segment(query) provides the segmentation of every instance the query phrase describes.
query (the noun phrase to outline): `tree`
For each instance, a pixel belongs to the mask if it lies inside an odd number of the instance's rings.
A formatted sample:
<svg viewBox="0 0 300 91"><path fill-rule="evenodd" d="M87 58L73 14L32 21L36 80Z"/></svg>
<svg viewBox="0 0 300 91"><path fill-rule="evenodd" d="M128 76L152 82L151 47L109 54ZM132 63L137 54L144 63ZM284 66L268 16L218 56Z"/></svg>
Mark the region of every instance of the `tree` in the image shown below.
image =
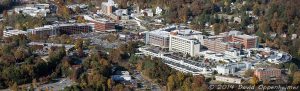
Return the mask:
<svg viewBox="0 0 300 91"><path fill-rule="evenodd" d="M33 88L37 88L37 81L38 80L34 79L32 81Z"/></svg>
<svg viewBox="0 0 300 91"><path fill-rule="evenodd" d="M213 25L213 30L215 35L219 35L217 34L221 33L220 28L220 24L216 23L214 24Z"/></svg>
<svg viewBox="0 0 300 91"><path fill-rule="evenodd" d="M136 64L136 68L138 71L142 71L143 69L143 62L139 62Z"/></svg>
<svg viewBox="0 0 300 91"><path fill-rule="evenodd" d="M11 0L2 0L4 1L0 1L1 5L5 6L3 7L7 7L11 4Z"/></svg>
<svg viewBox="0 0 300 91"><path fill-rule="evenodd" d="M167 90L169 91L173 91L175 88L175 76L174 75L170 75L168 78L167 86Z"/></svg>
<svg viewBox="0 0 300 91"><path fill-rule="evenodd" d="M113 83L114 82L110 79L108 79L107 82L108 89L112 89Z"/></svg>
<svg viewBox="0 0 300 91"><path fill-rule="evenodd" d="M18 86L16 82L11 86L10 90L11 89L13 91L18 91Z"/></svg>
<svg viewBox="0 0 300 91"><path fill-rule="evenodd" d="M75 48L78 49L83 48L83 39L79 38L81 39L77 39L75 43Z"/></svg>
<svg viewBox="0 0 300 91"><path fill-rule="evenodd" d="M76 14L80 14L81 12L81 10L79 6L76 6L75 10Z"/></svg>
<svg viewBox="0 0 300 91"><path fill-rule="evenodd" d="M78 16L77 18L77 22L81 23L85 23L86 21L83 16Z"/></svg>
<svg viewBox="0 0 300 91"><path fill-rule="evenodd" d="M254 71L250 69L249 69L245 71L244 74L245 77L252 77L254 73Z"/></svg>
<svg viewBox="0 0 300 91"><path fill-rule="evenodd" d="M8 15L8 14L7 10L4 10L3 13L3 17L7 17Z"/></svg>
<svg viewBox="0 0 300 91"><path fill-rule="evenodd" d="M181 85L183 84L180 82L183 82L185 78L185 77L184 73L180 72L176 72L178 73L176 75L178 76L176 76L180 86Z"/></svg>
<svg viewBox="0 0 300 91"><path fill-rule="evenodd" d="M68 8L64 5L60 5L58 11L58 15L59 15L63 18L68 20L69 19L71 15L70 16L70 12L69 8Z"/></svg>
<svg viewBox="0 0 300 91"><path fill-rule="evenodd" d="M109 54L108 59L113 62L116 63L120 61L121 59L121 55L120 50L116 49L114 49L110 51Z"/></svg>
<svg viewBox="0 0 300 91"><path fill-rule="evenodd" d="M25 53L27 52L23 49L25 48L18 48L14 53L15 59L18 60L23 60L27 57L28 53Z"/></svg>
<svg viewBox="0 0 300 91"><path fill-rule="evenodd" d="M178 14L182 22L187 22L189 10L187 6L184 6L177 11L179 11Z"/></svg>
<svg viewBox="0 0 300 91"><path fill-rule="evenodd" d="M84 53L83 52L83 39L79 39L77 40L76 40L75 44L75 48L77 52L77 54L79 57L83 57Z"/></svg>
<svg viewBox="0 0 300 91"><path fill-rule="evenodd" d="M258 30L264 33L268 33L270 31L270 27L268 23L264 20L262 20L259 24L259 29Z"/></svg>
<svg viewBox="0 0 300 91"><path fill-rule="evenodd" d="M200 15L203 11L202 10L204 9L202 9L204 6L203 2L200 0L193 0L192 4L191 5L191 11L195 17L195 15Z"/></svg>
<svg viewBox="0 0 300 91"><path fill-rule="evenodd" d="M294 75L292 74L298 70L298 67L295 63L291 63L289 66L289 70L288 73L292 75Z"/></svg>
<svg viewBox="0 0 300 91"><path fill-rule="evenodd" d="M257 85L259 81L258 77L254 76L249 80L249 83L253 85Z"/></svg>
<svg viewBox="0 0 300 91"><path fill-rule="evenodd" d="M196 75L198 76L194 76L193 79L193 83L198 87L202 86L205 82L205 77L202 75Z"/></svg>
<svg viewBox="0 0 300 91"><path fill-rule="evenodd" d="M123 91L125 87L123 86L125 85L119 84L115 86L112 91Z"/></svg>
<svg viewBox="0 0 300 91"><path fill-rule="evenodd" d="M292 84L297 85L299 85L300 83L300 72L298 71L294 73L293 78Z"/></svg>
<svg viewBox="0 0 300 91"><path fill-rule="evenodd" d="M192 82L191 82L190 78L188 78L184 80L182 87L182 91L191 91L192 90L191 87Z"/></svg>

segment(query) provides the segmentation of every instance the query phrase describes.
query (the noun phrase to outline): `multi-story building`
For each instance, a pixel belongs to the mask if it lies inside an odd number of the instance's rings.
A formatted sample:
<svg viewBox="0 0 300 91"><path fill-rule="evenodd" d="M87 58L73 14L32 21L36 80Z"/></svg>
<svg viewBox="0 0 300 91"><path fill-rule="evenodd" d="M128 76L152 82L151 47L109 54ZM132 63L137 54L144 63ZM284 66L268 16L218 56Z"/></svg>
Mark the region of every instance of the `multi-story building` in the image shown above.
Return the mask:
<svg viewBox="0 0 300 91"><path fill-rule="evenodd" d="M158 46L162 48L168 48L169 46L169 38L170 40L169 36L170 32L164 31L154 30L156 31L150 31L146 36L149 38L148 43L149 44L154 46Z"/></svg>
<svg viewBox="0 0 300 91"><path fill-rule="evenodd" d="M93 27L89 24L80 24L77 23L73 24L59 24L57 28L57 31L59 31L61 35L62 34L66 34L68 35L73 34L86 33L91 32L93 31Z"/></svg>
<svg viewBox="0 0 300 91"><path fill-rule="evenodd" d="M253 36L247 35L243 34L245 35L237 35L229 36L228 40L231 42L237 42L242 43L240 44L244 47L243 48L247 49L252 48L256 48L258 45L258 37L257 36Z"/></svg>
<svg viewBox="0 0 300 91"><path fill-rule="evenodd" d="M37 35L42 37L43 36L48 36L64 34L71 35L69 34L74 34L85 33L92 32L94 29L94 24L92 23L67 23L65 24L60 24L46 25L42 27L38 27L33 29L28 29L27 31L17 30L8 29L4 31L3 32L3 37L9 37L15 35L23 34L25 35L30 34Z"/></svg>
<svg viewBox="0 0 300 91"><path fill-rule="evenodd" d="M230 63L222 65L217 65L216 69L215 70L219 73L217 74L228 75L230 74L235 75L239 75L239 71L240 72L244 70L247 70L252 68L252 64L248 62L243 62L241 63Z"/></svg>
<svg viewBox="0 0 300 91"><path fill-rule="evenodd" d="M50 5L48 4L34 4L34 5L26 7L15 8L14 11L17 13L26 14L34 17L39 16L45 16L43 17L47 16L47 13L50 13L50 8L49 10Z"/></svg>
<svg viewBox="0 0 300 91"><path fill-rule="evenodd" d="M265 80L271 80L272 78L276 78L274 79L281 77L281 70L277 68L259 68L254 71L254 75L260 79L258 80L262 80L260 81Z"/></svg>
<svg viewBox="0 0 300 91"><path fill-rule="evenodd" d="M33 29L28 29L28 32L32 33L30 34L41 36L41 37L44 36L58 35L59 33L60 32L55 29L58 27L50 25L46 25L42 27L38 27Z"/></svg>
<svg viewBox="0 0 300 91"><path fill-rule="evenodd" d="M191 56L195 56L199 55L200 51L200 43L199 39L201 35L201 33L199 32L188 29L186 30L180 30L172 31L170 35L169 51L176 52L178 52L191 55Z"/></svg>
<svg viewBox="0 0 300 91"><path fill-rule="evenodd" d="M84 19L94 24L94 30L97 31L102 31L115 29L115 23L111 22L110 21L103 18L93 18L89 16L85 15L84 16L83 15Z"/></svg>
<svg viewBox="0 0 300 91"><path fill-rule="evenodd" d="M230 65L218 65L216 68L216 72L217 70L218 74L227 75L232 74L236 72L236 67L234 67Z"/></svg>
<svg viewBox="0 0 300 91"><path fill-rule="evenodd" d="M115 29L115 23L104 21L90 21L90 22L95 24L94 29L96 31L103 31L108 30Z"/></svg>
<svg viewBox="0 0 300 91"><path fill-rule="evenodd" d="M22 35L27 35L27 32L26 31L18 30L4 30L3 33L3 37L9 37L17 35L19 35L24 34Z"/></svg>
<svg viewBox="0 0 300 91"><path fill-rule="evenodd" d="M146 33L146 44L151 44L149 45L157 46L163 48L167 48L169 47L169 43L170 37L169 39L170 32L168 31L175 30L176 28L176 26L170 26L156 30L152 31Z"/></svg>
<svg viewBox="0 0 300 91"><path fill-rule="evenodd" d="M111 14L113 11L116 6L117 8L117 4L115 4L113 0L108 0L108 2L102 2L101 7L102 12L105 14Z"/></svg>
<svg viewBox="0 0 300 91"><path fill-rule="evenodd" d="M228 50L229 46L228 47L228 43L225 42L221 39L204 39L204 45L208 50L219 53L222 53Z"/></svg>

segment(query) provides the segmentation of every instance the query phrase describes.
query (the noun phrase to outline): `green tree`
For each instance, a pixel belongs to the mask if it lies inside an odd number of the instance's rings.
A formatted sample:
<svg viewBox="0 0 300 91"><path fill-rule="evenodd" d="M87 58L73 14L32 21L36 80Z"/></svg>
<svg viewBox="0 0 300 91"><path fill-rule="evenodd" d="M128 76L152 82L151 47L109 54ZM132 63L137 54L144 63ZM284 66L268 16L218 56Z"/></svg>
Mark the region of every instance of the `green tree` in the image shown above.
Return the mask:
<svg viewBox="0 0 300 91"><path fill-rule="evenodd" d="M291 63L289 66L289 70L288 73L292 75L294 75L292 74L298 70L298 67L295 63Z"/></svg>

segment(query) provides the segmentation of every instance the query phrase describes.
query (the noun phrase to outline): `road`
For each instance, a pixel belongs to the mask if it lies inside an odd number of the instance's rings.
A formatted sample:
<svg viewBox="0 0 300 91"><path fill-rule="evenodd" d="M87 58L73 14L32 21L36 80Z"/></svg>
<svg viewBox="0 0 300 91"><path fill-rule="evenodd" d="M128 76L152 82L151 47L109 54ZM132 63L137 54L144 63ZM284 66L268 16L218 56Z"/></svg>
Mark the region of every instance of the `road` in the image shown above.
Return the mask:
<svg viewBox="0 0 300 91"><path fill-rule="evenodd" d="M70 86L74 84L73 80L72 82L71 79L67 78L60 78L62 79L57 79L57 81L54 81L56 82L46 84L40 85L35 89L35 91L39 91L41 90L45 91L47 87L49 89L47 90L58 91L65 89L63 88ZM28 89L30 89L30 84L26 84L18 87L21 88L23 86L27 88ZM0 90L1 91L11 91L9 88L7 89Z"/></svg>

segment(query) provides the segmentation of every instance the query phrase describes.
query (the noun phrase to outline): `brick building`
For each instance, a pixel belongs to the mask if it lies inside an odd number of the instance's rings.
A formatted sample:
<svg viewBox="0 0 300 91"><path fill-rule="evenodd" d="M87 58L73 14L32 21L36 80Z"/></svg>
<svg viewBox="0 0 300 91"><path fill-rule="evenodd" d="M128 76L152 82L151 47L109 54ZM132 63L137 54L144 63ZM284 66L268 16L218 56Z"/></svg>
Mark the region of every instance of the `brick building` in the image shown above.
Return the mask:
<svg viewBox="0 0 300 91"><path fill-rule="evenodd" d="M281 70L276 68L259 68L254 71L254 75L258 77L260 81L261 79L261 81L264 80L271 80L273 78L277 78L281 77Z"/></svg>
<svg viewBox="0 0 300 91"><path fill-rule="evenodd" d="M68 34L66 35L74 34L85 33L92 32L93 30L93 28L88 24L60 24L58 28L57 29L60 33L61 34Z"/></svg>
<svg viewBox="0 0 300 91"><path fill-rule="evenodd" d="M105 22L95 21L91 21L89 22L94 23L94 30L97 31L103 31L108 30L115 29L115 23L109 22Z"/></svg>
<svg viewBox="0 0 300 91"><path fill-rule="evenodd" d="M257 36L253 36L247 35L243 34L245 35L241 35L229 36L228 39L229 42L237 42L242 43L240 44L244 47L243 48L247 49L252 48L256 48L258 45L258 37Z"/></svg>
<svg viewBox="0 0 300 91"><path fill-rule="evenodd" d="M226 51L227 49L228 51L228 43L225 42L220 39L204 39L204 45L207 49L212 51L215 52L222 53Z"/></svg>

